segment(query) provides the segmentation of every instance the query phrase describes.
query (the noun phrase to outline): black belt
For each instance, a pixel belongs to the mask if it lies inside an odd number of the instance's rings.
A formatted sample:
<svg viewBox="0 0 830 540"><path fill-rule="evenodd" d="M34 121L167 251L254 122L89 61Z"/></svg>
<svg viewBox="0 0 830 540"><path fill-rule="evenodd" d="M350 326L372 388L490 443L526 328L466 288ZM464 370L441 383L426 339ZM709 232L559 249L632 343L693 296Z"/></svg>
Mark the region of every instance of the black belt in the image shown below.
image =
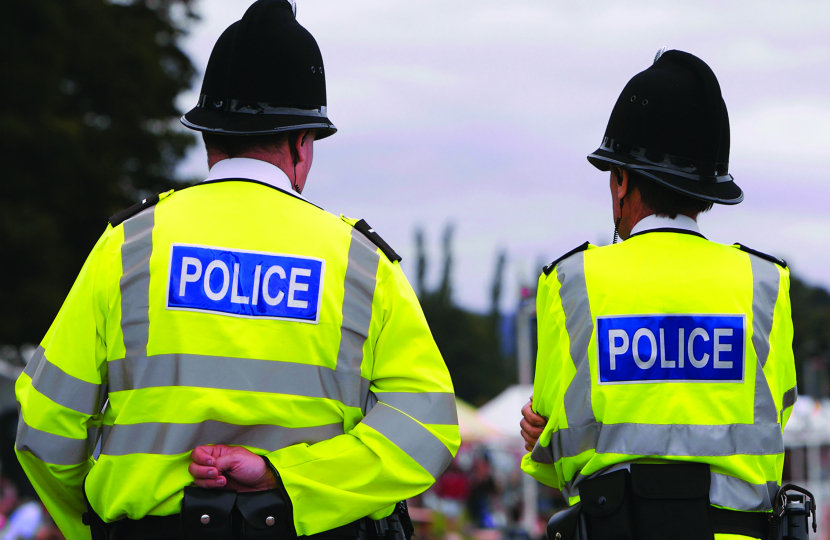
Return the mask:
<svg viewBox="0 0 830 540"><path fill-rule="evenodd" d="M105 523L91 509L84 516L84 523L92 527L93 539L120 540L179 540L186 537L183 524L183 513L167 516L147 516L138 520L124 519L110 523ZM351 523L326 531L312 535L296 537L292 532L286 539L299 540L408 540L414 532L405 501L396 505L392 514L380 520L375 520L365 517ZM232 536L241 538L246 536L237 529Z"/></svg>
<svg viewBox="0 0 830 540"><path fill-rule="evenodd" d="M714 531L717 534L732 534L752 537L762 540L767 540L769 534L771 513L755 512L742 512L712 507L711 514Z"/></svg>
<svg viewBox="0 0 830 540"><path fill-rule="evenodd" d="M177 514L168 516L147 516L138 520L125 519L109 524L112 528L111 537L115 540L177 540L183 538L181 516ZM374 522L367 517L362 519L328 531L308 536L300 536L296 540L319 540L347 538L359 539L364 531L368 531L370 527L374 528Z"/></svg>

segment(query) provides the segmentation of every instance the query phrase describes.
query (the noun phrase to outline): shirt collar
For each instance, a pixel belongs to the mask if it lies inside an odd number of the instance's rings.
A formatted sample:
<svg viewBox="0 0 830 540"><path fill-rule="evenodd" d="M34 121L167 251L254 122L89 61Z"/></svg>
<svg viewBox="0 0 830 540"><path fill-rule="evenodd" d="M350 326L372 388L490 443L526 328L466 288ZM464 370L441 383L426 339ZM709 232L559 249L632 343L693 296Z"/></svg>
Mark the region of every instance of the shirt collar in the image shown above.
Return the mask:
<svg viewBox="0 0 830 540"><path fill-rule="evenodd" d="M653 215L648 216L639 221L631 230L631 235L637 234L651 230L658 229L676 229L689 231L701 235L700 228L695 220L679 213L675 218Z"/></svg>
<svg viewBox="0 0 830 540"><path fill-rule="evenodd" d="M239 178L252 180L268 184L292 195L305 200L301 195L294 190L289 178L279 167L267 162L250 158L228 158L214 164L204 182L209 182L218 180Z"/></svg>

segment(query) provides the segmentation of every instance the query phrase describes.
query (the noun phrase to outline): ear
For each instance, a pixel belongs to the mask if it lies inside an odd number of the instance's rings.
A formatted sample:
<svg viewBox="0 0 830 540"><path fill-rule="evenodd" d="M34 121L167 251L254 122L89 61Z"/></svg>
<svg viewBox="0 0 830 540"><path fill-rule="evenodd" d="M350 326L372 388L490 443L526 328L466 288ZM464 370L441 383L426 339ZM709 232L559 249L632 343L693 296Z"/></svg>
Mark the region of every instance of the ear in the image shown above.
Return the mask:
<svg viewBox="0 0 830 540"><path fill-rule="evenodd" d="M628 193L629 179L629 174L627 170L618 167L616 176L617 178L617 184L615 187L617 194L618 200L622 200Z"/></svg>
<svg viewBox="0 0 830 540"><path fill-rule="evenodd" d="M295 165L301 161L308 159L310 147L309 142L314 138L310 136L313 130L306 129L293 132L289 138L289 146L292 158Z"/></svg>

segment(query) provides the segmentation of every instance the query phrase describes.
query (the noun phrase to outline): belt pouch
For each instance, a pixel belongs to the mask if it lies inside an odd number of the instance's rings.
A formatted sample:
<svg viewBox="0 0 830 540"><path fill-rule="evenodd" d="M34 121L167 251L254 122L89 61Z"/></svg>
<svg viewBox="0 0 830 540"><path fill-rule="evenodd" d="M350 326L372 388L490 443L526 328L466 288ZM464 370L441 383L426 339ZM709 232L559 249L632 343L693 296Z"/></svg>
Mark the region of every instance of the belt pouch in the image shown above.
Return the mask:
<svg viewBox="0 0 830 540"><path fill-rule="evenodd" d="M547 536L548 540L577 540L577 532L581 510L582 503L580 502L568 508L555 513L550 519L547 526Z"/></svg>
<svg viewBox="0 0 830 540"><path fill-rule="evenodd" d="M628 471L623 469L583 481L579 486L581 506L587 523L588 539L593 540L635 540L632 518L631 499L629 495L630 489L630 476Z"/></svg>
<svg viewBox="0 0 830 540"><path fill-rule="evenodd" d="M714 534L711 517L711 508L709 499L710 477L709 465L689 462L688 464L631 464L631 479L634 502L634 511L638 540L713 540Z"/></svg>
<svg viewBox="0 0 830 540"><path fill-rule="evenodd" d="M182 505L182 523L184 535L187 540L232 540L233 522L232 515L237 492L230 490L205 489L192 486L184 487L184 497Z"/></svg>
<svg viewBox="0 0 830 540"><path fill-rule="evenodd" d="M291 512L278 489L262 491L239 493L236 499L236 505L242 517L242 539L247 540L283 540L295 537Z"/></svg>

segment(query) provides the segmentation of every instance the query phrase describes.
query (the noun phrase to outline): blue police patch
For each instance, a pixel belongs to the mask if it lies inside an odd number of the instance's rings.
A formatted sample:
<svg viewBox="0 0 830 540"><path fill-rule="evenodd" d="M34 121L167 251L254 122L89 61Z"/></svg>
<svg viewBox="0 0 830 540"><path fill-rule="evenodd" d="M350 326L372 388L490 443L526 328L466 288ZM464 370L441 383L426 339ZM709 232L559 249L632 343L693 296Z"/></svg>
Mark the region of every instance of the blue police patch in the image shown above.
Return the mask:
<svg viewBox="0 0 830 540"><path fill-rule="evenodd" d="M746 315L640 315L634 316L610 316L597 318L597 336L599 372L599 383L704 382L742 382L744 378Z"/></svg>
<svg viewBox="0 0 830 540"><path fill-rule="evenodd" d="M325 261L321 259L296 256L236 250L203 246L174 244L171 249L167 296L167 309L219 313L240 317L290 320L317 324L319 316Z"/></svg>

